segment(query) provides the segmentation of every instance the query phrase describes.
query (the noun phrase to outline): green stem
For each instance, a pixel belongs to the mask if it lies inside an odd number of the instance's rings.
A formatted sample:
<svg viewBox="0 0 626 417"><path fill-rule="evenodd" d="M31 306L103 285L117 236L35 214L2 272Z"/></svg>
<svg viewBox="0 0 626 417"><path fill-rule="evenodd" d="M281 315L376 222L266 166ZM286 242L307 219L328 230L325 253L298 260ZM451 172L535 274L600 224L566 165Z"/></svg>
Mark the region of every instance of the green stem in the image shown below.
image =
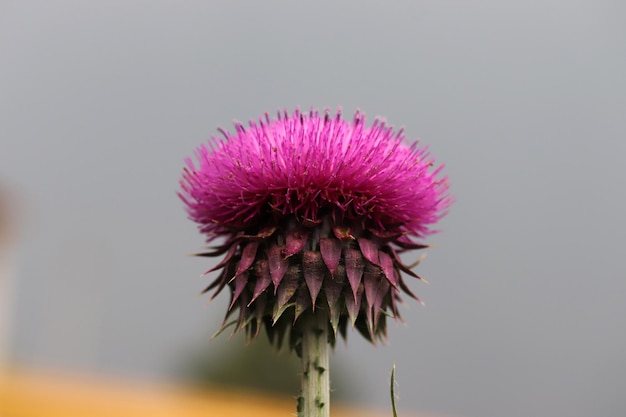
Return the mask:
<svg viewBox="0 0 626 417"><path fill-rule="evenodd" d="M329 417L330 403L329 365L328 328L328 319L325 311L318 309L315 313L306 318L303 329L302 344L302 393L298 400L298 417Z"/></svg>

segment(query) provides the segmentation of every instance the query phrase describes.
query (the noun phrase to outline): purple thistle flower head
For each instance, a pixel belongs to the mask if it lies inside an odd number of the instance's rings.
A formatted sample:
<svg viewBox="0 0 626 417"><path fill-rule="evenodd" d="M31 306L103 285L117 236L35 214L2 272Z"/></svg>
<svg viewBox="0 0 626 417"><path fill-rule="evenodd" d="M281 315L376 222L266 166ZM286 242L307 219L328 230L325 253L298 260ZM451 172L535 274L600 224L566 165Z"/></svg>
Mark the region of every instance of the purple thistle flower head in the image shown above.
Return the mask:
<svg viewBox="0 0 626 417"><path fill-rule="evenodd" d="M286 111L272 120L266 112L264 118L245 127L237 122L235 135L219 129L225 138L215 138L196 150L196 162L188 159L183 173L180 196L187 208L190 218L197 223L209 242L224 237L222 244L201 256L226 256L212 271L222 271L205 291L215 290L214 297L227 286L231 289L231 301L226 318L239 309L235 330L244 329L253 338L263 326L271 338L279 343L290 332L290 347L297 347L299 339L298 318L324 309L328 316L334 342L338 329L344 336L349 322L372 342L386 336L386 316L400 317L397 307L401 290L416 298L403 280L402 273L420 278L401 262L398 253L408 249L419 249L427 247L414 241L432 233L431 226L447 212L451 199L447 194L448 184L424 148L405 143L402 130L396 132L379 119L367 127L363 113L357 111L352 121L343 120L339 110L333 117L327 109L322 115L312 109L307 115L296 109L291 115Z"/></svg>

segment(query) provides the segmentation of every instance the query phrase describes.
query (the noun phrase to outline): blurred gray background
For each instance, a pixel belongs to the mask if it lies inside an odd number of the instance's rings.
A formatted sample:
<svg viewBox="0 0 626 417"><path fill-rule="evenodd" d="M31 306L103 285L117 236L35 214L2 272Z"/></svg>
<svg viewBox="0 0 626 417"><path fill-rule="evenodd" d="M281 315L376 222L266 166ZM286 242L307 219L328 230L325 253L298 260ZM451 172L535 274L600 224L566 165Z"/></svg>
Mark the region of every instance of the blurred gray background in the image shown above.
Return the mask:
<svg viewBox="0 0 626 417"><path fill-rule="evenodd" d="M372 119L379 114L428 146L438 161L444 162L457 202L429 242L436 244L419 269L431 284L411 283L427 307L407 301L402 311L407 324L392 326L388 346L371 347L354 332L336 351L333 359L347 369L361 405L388 409L388 375L396 361L401 410L417 410L469 417L588 416L621 417L626 415L626 278L624 270L626 201L624 159L626 152L626 7L623 1L263 1L0 1L0 180L17 198L19 226L11 353L17 364L162 379L174 376L182 356L195 349L220 349L229 343L207 341L222 321L227 295L206 306L206 297L196 296L209 280L197 276L211 266L207 260L186 257L205 244L175 195L184 158L221 126L230 128L233 118L245 121L278 108L342 106L348 118L359 107Z"/></svg>

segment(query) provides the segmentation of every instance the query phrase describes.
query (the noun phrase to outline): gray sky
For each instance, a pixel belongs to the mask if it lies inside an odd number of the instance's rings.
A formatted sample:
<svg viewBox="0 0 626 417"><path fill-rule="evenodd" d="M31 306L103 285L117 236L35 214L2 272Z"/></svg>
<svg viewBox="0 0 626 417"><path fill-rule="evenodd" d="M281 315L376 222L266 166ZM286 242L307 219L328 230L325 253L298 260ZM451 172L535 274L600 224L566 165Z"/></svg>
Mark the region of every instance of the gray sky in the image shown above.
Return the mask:
<svg viewBox="0 0 626 417"><path fill-rule="evenodd" d="M456 201L420 270L431 284L412 283L427 307L407 302L402 311L407 325L391 326L389 346L370 347L355 333L336 352L334 361L348 363L363 394L361 404L388 408L388 376L394 360L398 367L400 410L412 409L470 417L623 416L626 411L626 274L623 267L626 201L623 159L626 151L626 7L619 1L330 2L9 1L0 2L0 181L20 194L21 228L13 353L19 363L160 378L170 375L180 354L203 344L221 321L227 300L223 297L206 307L204 298L195 296L207 281L197 276L210 265L185 256L204 244L175 195L184 158L221 126L230 128L232 119L247 120L277 108L342 106L348 116L360 107L370 118L379 115L429 146L437 160L445 163Z"/></svg>

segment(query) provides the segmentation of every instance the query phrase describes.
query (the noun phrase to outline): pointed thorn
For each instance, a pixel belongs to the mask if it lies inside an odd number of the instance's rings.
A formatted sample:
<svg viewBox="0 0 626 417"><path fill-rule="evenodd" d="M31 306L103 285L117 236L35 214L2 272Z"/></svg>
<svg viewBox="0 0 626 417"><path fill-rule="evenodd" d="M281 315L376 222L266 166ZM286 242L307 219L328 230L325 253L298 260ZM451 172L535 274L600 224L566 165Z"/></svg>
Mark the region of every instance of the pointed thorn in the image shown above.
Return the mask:
<svg viewBox="0 0 626 417"><path fill-rule="evenodd" d="M352 289L356 302L357 293L363 274L364 269L365 265L364 259L362 255L360 250L351 248L347 248L345 252L345 268L348 280Z"/></svg>
<svg viewBox="0 0 626 417"><path fill-rule="evenodd" d="M270 275L269 264L267 259L259 259L255 264L255 268L256 281L252 299L248 305L248 307L267 289L272 280Z"/></svg>
<svg viewBox="0 0 626 417"><path fill-rule="evenodd" d="M259 242L254 241L249 243L243 248L240 261L235 276L237 276L241 274L249 268L253 263L255 259Z"/></svg>
<svg viewBox="0 0 626 417"><path fill-rule="evenodd" d="M232 245L225 256L216 266L205 272L200 276L203 277L223 267L228 263L235 253L237 249L238 245Z"/></svg>
<svg viewBox="0 0 626 417"><path fill-rule="evenodd" d="M248 272L244 272L236 277L235 284L235 288L233 292L233 297L230 305L229 310L233 307L235 303L239 298L246 286L248 282Z"/></svg>
<svg viewBox="0 0 626 417"><path fill-rule="evenodd" d="M325 264L330 272L333 277L335 272L335 271L340 262L342 245L340 240L335 239L331 238L320 238L320 251Z"/></svg>
<svg viewBox="0 0 626 417"><path fill-rule="evenodd" d="M416 268L415 267L417 266L425 259L427 255L426 253L422 253L416 261L409 265L406 266L410 269Z"/></svg>
<svg viewBox="0 0 626 417"><path fill-rule="evenodd" d="M380 266L384 274L388 281L393 287L397 289L397 285L394 274L394 267L393 260L391 256L385 252L379 251Z"/></svg>
<svg viewBox="0 0 626 417"><path fill-rule="evenodd" d="M288 266L288 262L282 254L285 246L272 246L268 252L268 259L271 278L274 284L274 292L275 294L281 282L287 271Z"/></svg>
<svg viewBox="0 0 626 417"><path fill-rule="evenodd" d="M321 253L313 251L304 251L302 260L303 274L310 293L313 308L315 308L316 299L323 284L325 268Z"/></svg>

